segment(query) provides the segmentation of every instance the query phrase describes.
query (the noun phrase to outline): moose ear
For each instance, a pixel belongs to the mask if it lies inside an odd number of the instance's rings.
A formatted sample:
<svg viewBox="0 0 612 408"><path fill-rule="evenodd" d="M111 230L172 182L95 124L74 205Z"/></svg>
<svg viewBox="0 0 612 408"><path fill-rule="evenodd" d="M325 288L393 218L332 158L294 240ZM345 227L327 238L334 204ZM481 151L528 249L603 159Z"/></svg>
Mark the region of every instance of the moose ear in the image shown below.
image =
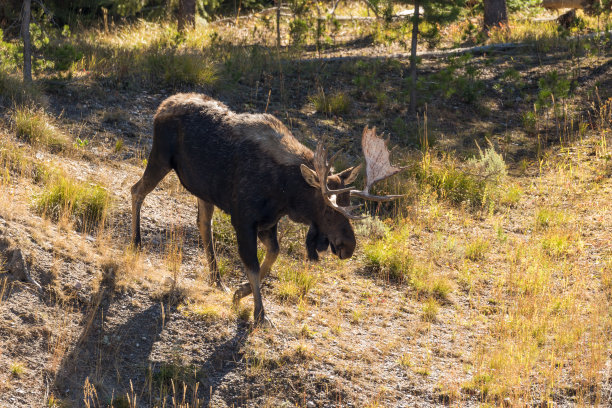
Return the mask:
<svg viewBox="0 0 612 408"><path fill-rule="evenodd" d="M357 177L362 167L361 163L360 165L352 167L349 168L337 174L337 175L344 183L344 185L348 185L352 183Z"/></svg>
<svg viewBox="0 0 612 408"><path fill-rule="evenodd" d="M301 164L300 168L302 175L308 184L316 188L320 188L316 172L305 165Z"/></svg>

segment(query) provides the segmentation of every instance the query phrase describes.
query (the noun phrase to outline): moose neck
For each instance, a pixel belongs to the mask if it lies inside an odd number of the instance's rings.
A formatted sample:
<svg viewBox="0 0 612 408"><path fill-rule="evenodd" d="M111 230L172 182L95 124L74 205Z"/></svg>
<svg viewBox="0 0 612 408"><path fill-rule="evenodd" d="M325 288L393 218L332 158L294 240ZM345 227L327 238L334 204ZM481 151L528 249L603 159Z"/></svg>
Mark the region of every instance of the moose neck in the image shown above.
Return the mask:
<svg viewBox="0 0 612 408"><path fill-rule="evenodd" d="M314 224L318 224L322 201L319 203L320 197L318 197L316 190L305 182L302 176L298 166L290 166L285 173L287 190L289 199L287 213L292 221L308 225Z"/></svg>

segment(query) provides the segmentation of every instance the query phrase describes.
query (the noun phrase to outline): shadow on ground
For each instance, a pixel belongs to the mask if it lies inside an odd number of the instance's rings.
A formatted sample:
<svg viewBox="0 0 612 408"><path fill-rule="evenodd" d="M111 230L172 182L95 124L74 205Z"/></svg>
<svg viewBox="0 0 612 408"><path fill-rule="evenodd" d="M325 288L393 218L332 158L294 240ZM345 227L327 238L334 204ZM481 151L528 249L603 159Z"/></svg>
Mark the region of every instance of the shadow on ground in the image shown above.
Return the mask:
<svg viewBox="0 0 612 408"><path fill-rule="evenodd" d="M107 271L98 291L94 295L81 323L82 331L71 350L63 359L56 374L54 384L55 395L71 402L71 406L108 406L113 400L117 404L136 398L139 406L157 406L169 403L172 396L171 378L177 382L187 379L181 377L180 369L172 362L172 357L163 352L160 358L152 358L156 344L160 339L165 328L174 315L180 316L173 307L152 301L146 297L116 295L114 271ZM240 368L241 349L248 334L248 325L240 321L230 338L219 341L201 341L201 358L196 359L190 364L198 374L189 388L197 390L197 394L191 392L186 395L186 402L197 399L206 407L227 375ZM173 341L174 334L165 335L164 342ZM179 383L175 386L182 395L183 384ZM87 390L86 383L91 384L96 391ZM179 317L179 324L184 326L188 323ZM202 339L206 339L206 332L202 332ZM198 331L205 331L202 327L197 327ZM140 302L145 306L134 306ZM193 387L198 382L198 388Z"/></svg>

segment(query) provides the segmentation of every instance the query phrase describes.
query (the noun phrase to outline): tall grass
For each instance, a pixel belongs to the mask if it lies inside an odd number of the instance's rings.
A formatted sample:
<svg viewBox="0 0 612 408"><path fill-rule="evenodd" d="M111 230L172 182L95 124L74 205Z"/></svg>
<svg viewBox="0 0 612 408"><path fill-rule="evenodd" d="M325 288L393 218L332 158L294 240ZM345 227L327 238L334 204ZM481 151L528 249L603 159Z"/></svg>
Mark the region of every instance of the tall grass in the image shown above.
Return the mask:
<svg viewBox="0 0 612 408"><path fill-rule="evenodd" d="M64 217L73 218L80 222L82 227L94 227L102 223L105 218L110 202L110 196L106 189L98 185L78 181L63 175L59 174L52 178L43 191L34 201L34 207L40 213L51 217L57 219Z"/></svg>
<svg viewBox="0 0 612 408"><path fill-rule="evenodd" d="M17 107L13 112L13 119L15 126L17 136L31 144L37 146L45 146L53 151L59 151L64 149L68 144L68 136L65 134L54 125L54 120L47 114L41 110L29 107Z"/></svg>
<svg viewBox="0 0 612 408"><path fill-rule="evenodd" d="M126 26L109 33L96 29L84 34L76 45L84 55L76 68L98 77L110 79L128 86L141 85L166 86L177 87L183 85L212 86L218 79L218 67L203 49L209 42L205 34L206 30L191 30L185 35L179 34L175 27L169 24L157 24L141 21L135 24Z"/></svg>

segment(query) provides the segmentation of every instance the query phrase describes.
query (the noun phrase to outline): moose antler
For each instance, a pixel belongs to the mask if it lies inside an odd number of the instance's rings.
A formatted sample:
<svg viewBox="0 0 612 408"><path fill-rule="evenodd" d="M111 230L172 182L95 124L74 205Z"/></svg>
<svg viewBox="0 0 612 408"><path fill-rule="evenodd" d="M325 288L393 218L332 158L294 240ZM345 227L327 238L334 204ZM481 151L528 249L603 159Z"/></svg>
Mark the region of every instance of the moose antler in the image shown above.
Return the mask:
<svg viewBox="0 0 612 408"><path fill-rule="evenodd" d="M361 207L361 205L339 206L336 202L337 195L352 191L352 187L348 187L335 190L330 190L327 185L327 179L332 163L341 151L336 152L328 162L327 157L327 152L321 143L319 143L315 152L314 159L314 166L318 181L319 187L327 204L350 219L357 220L362 219L365 217L352 214L351 211L357 208Z"/></svg>
<svg viewBox="0 0 612 408"><path fill-rule="evenodd" d="M402 195L384 195L386 196L373 195L369 193L370 188L376 183L394 175L405 169L407 167L395 167L391 165L389 157L390 153L387 147L388 141L376 136L376 126L369 130L367 126L364 129L362 137L362 149L365 157L366 165L366 187L362 190L351 190L349 195L369 200L383 202L390 201L402 197Z"/></svg>
<svg viewBox="0 0 612 408"><path fill-rule="evenodd" d="M361 205L339 206L336 201L337 195L348 192L352 196L374 201L384 202L393 200L402 197L402 195L389 195L381 196L370 194L369 190L373 184L392 176L405 169L404 167L398 168L391 165L389 158L389 151L387 147L388 140L384 140L376 136L376 128L369 129L367 125L363 132L362 147L366 162L366 186L364 190L354 190L351 186L334 190L330 190L327 184L327 179L333 162L340 152L336 152L328 162L327 157L327 152L322 143L318 143L313 159L314 171L302 163L301 172L306 181L312 186L320 189L326 204L350 219L358 220L366 217L352 214L353 210L361 207Z"/></svg>

